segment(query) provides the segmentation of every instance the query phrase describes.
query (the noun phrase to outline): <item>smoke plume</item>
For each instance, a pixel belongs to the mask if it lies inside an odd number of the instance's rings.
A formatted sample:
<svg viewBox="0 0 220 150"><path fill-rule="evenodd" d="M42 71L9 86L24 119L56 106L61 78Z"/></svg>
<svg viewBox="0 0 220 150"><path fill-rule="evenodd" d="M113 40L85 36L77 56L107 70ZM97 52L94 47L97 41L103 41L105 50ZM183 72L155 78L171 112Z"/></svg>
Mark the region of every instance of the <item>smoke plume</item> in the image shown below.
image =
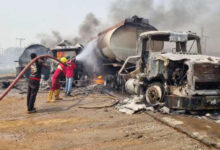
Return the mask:
<svg viewBox="0 0 220 150"><path fill-rule="evenodd" d="M50 48L53 47L63 40L63 38L59 32L57 31L52 31L51 34L42 33L37 35L38 38L40 38L40 43L45 46Z"/></svg>
<svg viewBox="0 0 220 150"><path fill-rule="evenodd" d="M220 24L220 20L219 16L220 12L220 0L193 0L195 1L187 0L165 0L161 1L157 0L116 0L111 6L109 13L109 17L113 24L118 22L123 19L127 17L133 16L134 14L149 19L151 24L160 30L191 31L195 32L200 35L203 27L202 47L206 49L206 53L218 54L220 57L220 52L217 50L220 45L220 27L219 29Z"/></svg>
<svg viewBox="0 0 220 150"><path fill-rule="evenodd" d="M74 43L85 43L89 41L93 37L96 35L101 25L101 22L97 19L93 13L88 13L90 14L87 14L84 20L80 26L78 32L79 35L75 38L74 39Z"/></svg>
<svg viewBox="0 0 220 150"><path fill-rule="evenodd" d="M218 0L162 0L116 0L110 6L107 18L108 22L103 22L100 20L92 13L87 14L84 20L79 27L78 31L78 35L70 38L62 37L58 31L52 31L51 35L45 34L39 34L38 36L41 40L41 44L42 44L48 47L53 47L63 39L67 39L74 44L79 43L85 44L94 37L101 31L112 25L113 25L128 17L130 17L134 15L138 15L139 17L148 18L153 26L160 30L190 31L195 32L200 35L202 31L202 42L202 46L206 49L206 53L214 53L220 56L220 52L218 52L217 48L220 47L220 27L220 20L219 16L220 12L220 1Z"/></svg>
<svg viewBox="0 0 220 150"><path fill-rule="evenodd" d="M88 13L90 14L87 14L84 20L79 27L78 32L78 36L66 37L61 36L61 34L57 31L52 31L51 34L42 33L37 35L37 36L40 40L40 43L45 46L51 48L55 46L60 42L63 40L67 40L70 44L75 45L73 44L79 43L86 44L91 38L96 36L97 32L99 32L101 27L101 22L97 19L93 13Z"/></svg>

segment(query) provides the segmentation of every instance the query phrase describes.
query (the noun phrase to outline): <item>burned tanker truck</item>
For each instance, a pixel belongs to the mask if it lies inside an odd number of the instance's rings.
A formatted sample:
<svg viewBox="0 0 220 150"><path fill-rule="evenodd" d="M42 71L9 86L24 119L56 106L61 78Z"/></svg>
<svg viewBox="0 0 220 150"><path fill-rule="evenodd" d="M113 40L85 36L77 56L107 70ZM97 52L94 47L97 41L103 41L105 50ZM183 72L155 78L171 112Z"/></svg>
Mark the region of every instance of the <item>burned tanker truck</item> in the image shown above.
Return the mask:
<svg viewBox="0 0 220 150"><path fill-rule="evenodd" d="M137 17L133 17L99 34L97 39L96 52L98 57L103 60L103 65L106 70L103 75L105 78L105 85L120 90L125 91L131 94L139 95L147 104L154 104L160 102L165 103L170 109L201 110L207 110L220 109L220 58L211 56L202 55L202 52L200 44L200 38L195 33L189 32L156 31L158 30L149 24L147 20Z"/></svg>
<svg viewBox="0 0 220 150"><path fill-rule="evenodd" d="M126 91L133 94L137 94L144 98L148 104L154 104L158 102L164 102L169 108L174 109L197 110L201 110L220 109L220 57L207 56L201 54L200 38L195 33L187 32L156 31L155 31L142 33L139 38L137 50L139 54L135 56L131 56L127 58L123 66L120 70L117 75L126 79L125 87ZM126 65L131 59L135 59L137 63L135 71L125 74L123 71Z"/></svg>
<svg viewBox="0 0 220 150"><path fill-rule="evenodd" d="M149 31L153 31L157 30L156 28L149 24L149 23L148 19L138 18L140 17L134 16L132 18L128 18L112 27L107 29L104 31L99 33L97 37L95 38L96 42L95 47L95 54L97 58L98 60L99 58L99 67L103 70L99 74L103 76L105 79L105 84L112 87L122 91L124 90L122 82L124 81L119 77L121 76L117 76L117 72L119 71L126 59L130 56L137 55L136 47L139 36L141 33ZM125 70L128 72L135 70L136 63L133 61L134 62L129 62L126 66ZM120 81L122 86L117 86ZM89 44L92 42L88 43Z"/></svg>

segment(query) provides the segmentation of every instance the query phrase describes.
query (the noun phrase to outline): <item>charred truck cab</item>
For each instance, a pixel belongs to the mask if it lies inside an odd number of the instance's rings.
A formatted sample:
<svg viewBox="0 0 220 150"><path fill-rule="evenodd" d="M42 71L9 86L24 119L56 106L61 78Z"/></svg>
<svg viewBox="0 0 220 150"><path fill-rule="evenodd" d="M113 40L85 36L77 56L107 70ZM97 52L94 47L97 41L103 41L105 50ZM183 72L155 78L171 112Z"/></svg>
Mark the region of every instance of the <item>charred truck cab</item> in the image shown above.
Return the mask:
<svg viewBox="0 0 220 150"><path fill-rule="evenodd" d="M141 33L138 43L139 42L137 50L140 55L128 57L118 74L120 76L126 79L125 90L130 93L134 94L138 94L145 99L148 104L154 104L158 102L164 102L169 108L174 109L197 110L203 110L220 109L220 57L202 55L200 43L200 38L195 33L189 32L152 31ZM135 59L137 63L136 70L127 74L123 74L123 70L127 62L131 61L131 59Z"/></svg>

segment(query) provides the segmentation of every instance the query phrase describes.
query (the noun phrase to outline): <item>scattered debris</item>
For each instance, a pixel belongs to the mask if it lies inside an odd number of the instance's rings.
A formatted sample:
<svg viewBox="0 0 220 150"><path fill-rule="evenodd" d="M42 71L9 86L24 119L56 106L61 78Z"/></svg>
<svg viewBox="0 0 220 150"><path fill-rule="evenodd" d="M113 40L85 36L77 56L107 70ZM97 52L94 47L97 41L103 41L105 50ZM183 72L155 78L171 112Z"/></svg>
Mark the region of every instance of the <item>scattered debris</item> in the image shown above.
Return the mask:
<svg viewBox="0 0 220 150"><path fill-rule="evenodd" d="M40 86L40 90L49 90L50 88L50 82L52 81L48 80L50 81L42 80L41 79Z"/></svg>
<svg viewBox="0 0 220 150"><path fill-rule="evenodd" d="M164 106L159 110L159 111L165 114L169 114L170 113L170 109L168 107Z"/></svg>
<svg viewBox="0 0 220 150"><path fill-rule="evenodd" d="M157 103L153 105L145 105L147 104L143 101L143 97L134 95L134 96L129 97L131 98L126 98L120 101L118 105L115 107L121 112L123 112L128 114L132 114L142 111L150 111L154 112L157 111L161 112L165 114L169 114L170 113L170 109L165 106L164 107L164 103Z"/></svg>
<svg viewBox="0 0 220 150"><path fill-rule="evenodd" d="M205 116L209 119L213 120L217 123L220 123L220 112L217 112L213 113L206 113Z"/></svg>
<svg viewBox="0 0 220 150"><path fill-rule="evenodd" d="M92 93L104 93L104 91L106 88L102 85L93 84L85 87L83 87L75 88L73 92L72 93L73 96L82 95L88 95Z"/></svg>
<svg viewBox="0 0 220 150"><path fill-rule="evenodd" d="M123 112L129 114L133 114L137 112L144 111L142 110L147 110L147 108L145 104L143 103L141 103L141 101L139 97L135 96L132 98L127 98L122 101L120 101L120 103L115 107L121 112Z"/></svg>
<svg viewBox="0 0 220 150"><path fill-rule="evenodd" d="M121 112L128 114L134 114L140 112L146 111L155 112L159 112L163 114L170 114L181 115L185 115L194 117L199 118L208 119L213 121L213 119L216 123L220 123L220 111L207 113L204 116L204 112L193 111L179 110L172 110L167 107L166 107L164 103L157 103L153 105L145 105L147 104L142 101L142 98L135 95L134 95L129 98L125 98L119 101L120 102L116 105L116 109L117 109Z"/></svg>
<svg viewBox="0 0 220 150"><path fill-rule="evenodd" d="M150 111L154 112L155 111L154 107L150 106L151 107L146 107L146 111Z"/></svg>

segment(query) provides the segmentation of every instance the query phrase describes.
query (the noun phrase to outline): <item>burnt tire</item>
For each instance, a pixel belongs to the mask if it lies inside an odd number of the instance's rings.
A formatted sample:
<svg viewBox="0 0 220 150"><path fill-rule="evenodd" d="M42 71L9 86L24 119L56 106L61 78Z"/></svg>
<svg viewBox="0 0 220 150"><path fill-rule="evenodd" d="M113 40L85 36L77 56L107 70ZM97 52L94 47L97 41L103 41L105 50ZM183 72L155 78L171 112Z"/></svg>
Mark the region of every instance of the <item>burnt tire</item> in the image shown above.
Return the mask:
<svg viewBox="0 0 220 150"><path fill-rule="evenodd" d="M165 92L163 85L161 83L157 82L156 83L152 83L147 86L145 94L146 103L149 104L155 104L159 102L163 102L164 96L164 90Z"/></svg>

